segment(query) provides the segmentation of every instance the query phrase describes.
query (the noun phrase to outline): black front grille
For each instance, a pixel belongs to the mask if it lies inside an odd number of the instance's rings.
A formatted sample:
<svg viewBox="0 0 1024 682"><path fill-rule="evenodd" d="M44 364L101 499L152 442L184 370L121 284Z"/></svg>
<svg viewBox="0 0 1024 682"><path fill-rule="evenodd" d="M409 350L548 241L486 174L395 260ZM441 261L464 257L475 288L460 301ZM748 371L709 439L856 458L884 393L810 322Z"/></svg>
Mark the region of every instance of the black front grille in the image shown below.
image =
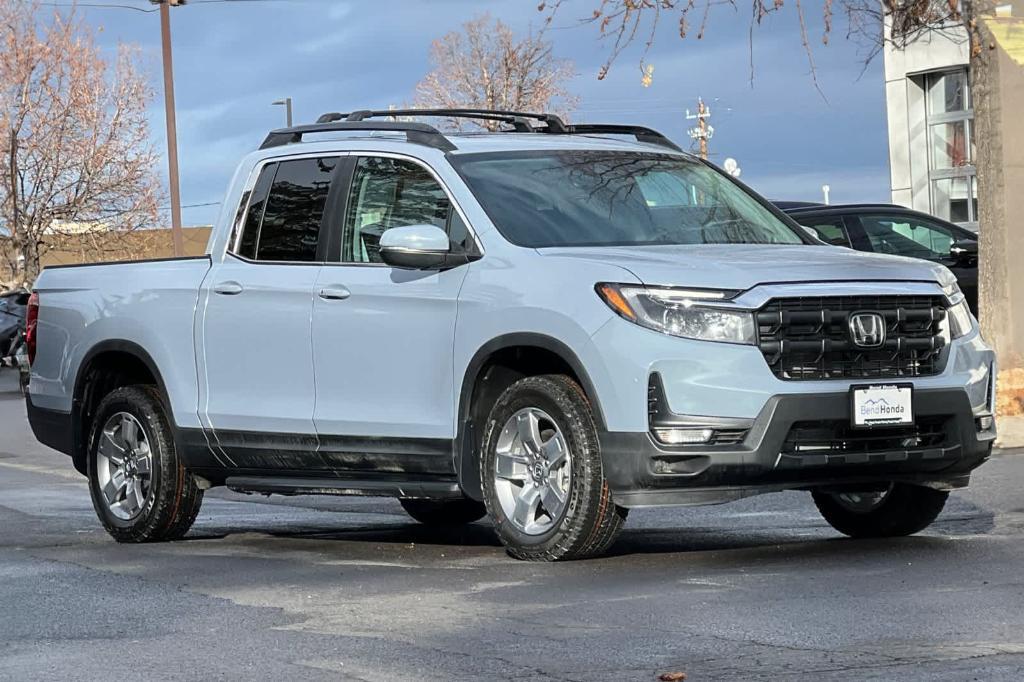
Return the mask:
<svg viewBox="0 0 1024 682"><path fill-rule="evenodd" d="M775 376L785 380L918 377L940 373L945 341L939 328L946 315L942 296L848 296L843 297L808 297L773 299L757 312L759 347ZM886 330L884 343L878 348L865 349L854 344L850 330L850 315L859 312L879 313L884 319Z"/></svg>
<svg viewBox="0 0 1024 682"><path fill-rule="evenodd" d="M913 425L900 427L869 429L853 429L848 421L806 421L793 423L782 448L782 454L799 456L840 454L847 455L869 454L892 451L919 451L934 448L940 448L946 445L946 422L949 417L941 416L920 417Z"/></svg>

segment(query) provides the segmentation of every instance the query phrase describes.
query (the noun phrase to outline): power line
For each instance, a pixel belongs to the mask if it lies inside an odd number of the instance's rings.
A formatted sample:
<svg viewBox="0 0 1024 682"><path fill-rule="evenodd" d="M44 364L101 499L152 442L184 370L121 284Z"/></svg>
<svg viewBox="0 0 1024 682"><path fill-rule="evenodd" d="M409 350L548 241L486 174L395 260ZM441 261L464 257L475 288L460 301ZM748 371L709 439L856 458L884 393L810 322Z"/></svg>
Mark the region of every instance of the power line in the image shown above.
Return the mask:
<svg viewBox="0 0 1024 682"><path fill-rule="evenodd" d="M154 7L150 8L124 4L110 3L76 2L40 2L39 5L44 6L66 8L77 8L81 7L88 8L111 9L127 9L145 13L149 13L159 11L159 7ZM192 0L188 4L228 3L245 2L284 2L289 0Z"/></svg>
<svg viewBox="0 0 1024 682"><path fill-rule="evenodd" d="M147 8L129 5L106 3L70 3L48 2L39 2L41 6L73 8L82 7L112 9L131 9L139 12L150 13L158 10L158 8Z"/></svg>

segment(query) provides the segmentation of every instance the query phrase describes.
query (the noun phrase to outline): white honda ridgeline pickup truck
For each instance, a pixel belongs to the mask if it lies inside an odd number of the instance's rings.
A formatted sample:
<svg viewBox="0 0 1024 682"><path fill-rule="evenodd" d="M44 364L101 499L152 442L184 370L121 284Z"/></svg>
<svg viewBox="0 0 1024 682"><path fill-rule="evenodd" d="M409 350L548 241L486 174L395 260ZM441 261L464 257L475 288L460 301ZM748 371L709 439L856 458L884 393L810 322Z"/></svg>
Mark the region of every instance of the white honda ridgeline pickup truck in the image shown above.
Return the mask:
<svg viewBox="0 0 1024 682"><path fill-rule="evenodd" d="M612 544L632 507L721 503L764 492L808 490L828 523L849 536L896 536L920 532L938 516L946 500L991 453L994 361L948 269L938 264L823 245L747 187L648 128L565 123L553 115L459 110L426 113L499 121L507 131L449 136L424 123L396 121L392 111L324 115L317 124L275 131L237 168L204 257L47 268L36 284L28 323L32 366L27 412L38 440L71 456L76 469L88 477L95 509L106 530L120 542L170 540L185 535L211 485L252 493L394 495L413 518L428 524L468 523L487 515L513 557L537 560L572 559L601 553Z"/></svg>

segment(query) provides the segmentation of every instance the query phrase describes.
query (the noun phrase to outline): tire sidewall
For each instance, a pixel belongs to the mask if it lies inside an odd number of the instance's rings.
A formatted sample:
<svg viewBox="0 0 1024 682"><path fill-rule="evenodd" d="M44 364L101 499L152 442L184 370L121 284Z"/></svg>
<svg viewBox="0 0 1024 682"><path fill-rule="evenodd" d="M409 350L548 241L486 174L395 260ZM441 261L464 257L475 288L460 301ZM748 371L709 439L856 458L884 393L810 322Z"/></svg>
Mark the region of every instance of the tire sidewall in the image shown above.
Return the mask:
<svg viewBox="0 0 1024 682"><path fill-rule="evenodd" d="M498 534L506 544L541 553L554 548L578 525L578 517L596 492L593 482L595 475L593 471L594 456L600 457L592 414L578 396L574 396L562 385L545 377L532 377L515 383L497 401L488 418L483 439L481 471L484 496L489 515ZM496 493L494 478L498 437L507 421L518 411L528 407L537 408L547 413L561 430L570 453L570 479L569 498L561 517L548 531L537 535L530 535L520 531L505 514ZM598 471L596 480L601 481L602 473Z"/></svg>
<svg viewBox="0 0 1024 682"><path fill-rule="evenodd" d="M157 499L167 494L163 489L164 482L170 478L166 470L168 455L166 448L168 430L161 403L141 389L135 388L116 389L103 400L97 410L90 433L88 455L88 473L90 492L95 510L104 526L116 538L129 540L148 531L154 523ZM109 418L118 412L125 412L133 416L140 424L150 446L151 458L151 471L150 492L142 510L134 519L126 520L116 517L109 509L98 482L98 457L97 453L101 431Z"/></svg>

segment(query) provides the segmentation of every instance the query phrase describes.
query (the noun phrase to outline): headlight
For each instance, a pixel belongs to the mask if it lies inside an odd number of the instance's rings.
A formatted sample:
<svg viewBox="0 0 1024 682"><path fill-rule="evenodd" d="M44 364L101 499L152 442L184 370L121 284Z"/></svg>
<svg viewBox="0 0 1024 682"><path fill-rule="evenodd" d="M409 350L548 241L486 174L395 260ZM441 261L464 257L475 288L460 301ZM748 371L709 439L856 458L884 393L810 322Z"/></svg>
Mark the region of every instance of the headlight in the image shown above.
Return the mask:
<svg viewBox="0 0 1024 682"><path fill-rule="evenodd" d="M962 300L947 310L951 338L956 339L965 336L971 332L974 326L973 319L968 306L966 300Z"/></svg>
<svg viewBox="0 0 1024 682"><path fill-rule="evenodd" d="M597 292L609 307L622 317L639 325L670 335L692 339L753 345L757 342L753 313L746 311L700 305L709 301L729 299L733 292L666 288L651 288L633 285L602 283L596 286Z"/></svg>
<svg viewBox="0 0 1024 682"><path fill-rule="evenodd" d="M953 340L962 337L973 331L974 322L965 297L957 284L953 282L943 287L943 292L951 306L947 310L947 314L950 336Z"/></svg>
<svg viewBox="0 0 1024 682"><path fill-rule="evenodd" d="M962 300L965 298L961 290L956 282L952 282L943 287L943 292L951 304L955 304Z"/></svg>

